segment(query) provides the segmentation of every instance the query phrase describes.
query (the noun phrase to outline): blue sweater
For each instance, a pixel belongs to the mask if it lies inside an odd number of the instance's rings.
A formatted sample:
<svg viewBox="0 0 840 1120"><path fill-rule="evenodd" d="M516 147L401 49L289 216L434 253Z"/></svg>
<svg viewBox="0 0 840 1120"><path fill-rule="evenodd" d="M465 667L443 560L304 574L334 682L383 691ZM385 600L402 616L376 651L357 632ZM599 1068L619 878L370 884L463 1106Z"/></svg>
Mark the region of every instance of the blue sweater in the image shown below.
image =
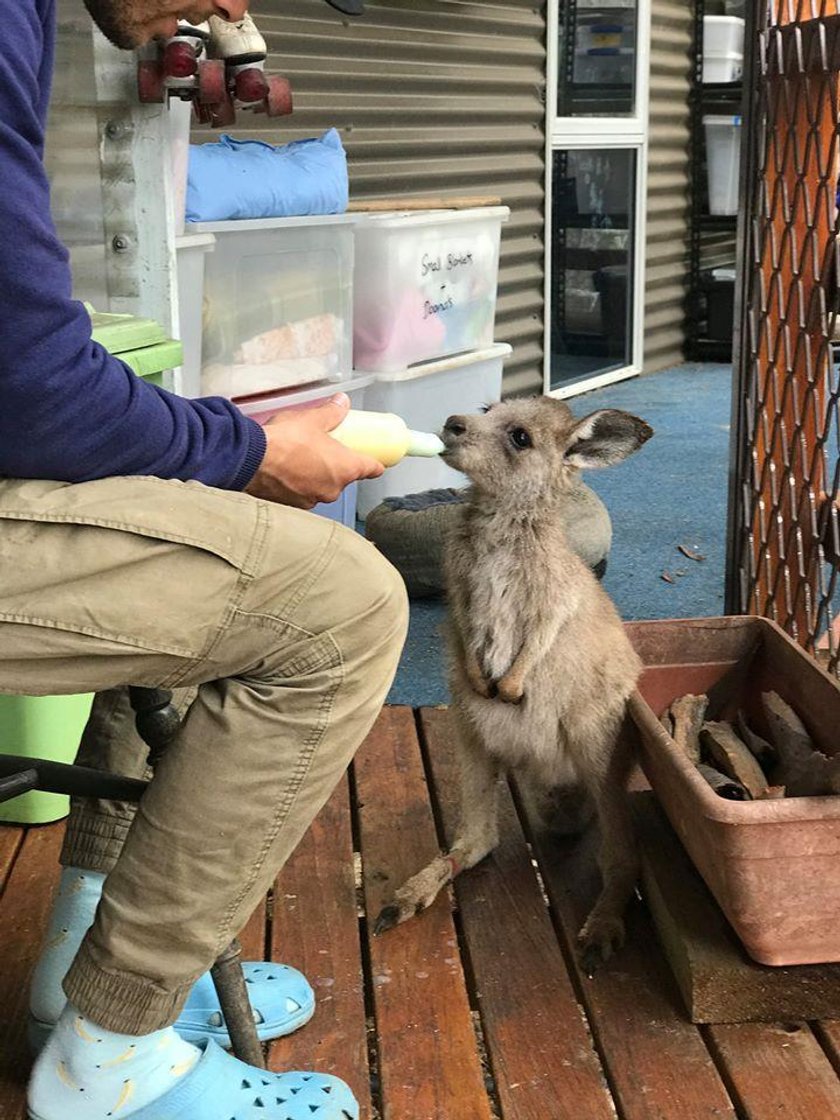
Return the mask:
<svg viewBox="0 0 840 1120"><path fill-rule="evenodd" d="M265 453L265 437L260 427L222 397L190 401L148 384L91 340L91 324L82 304L72 299L68 254L58 239L50 214L48 185L43 164L44 135L52 73L55 32L55 0L22 0L14 5L1 5L5 15L0 63L0 449L0 477L81 481L113 475L149 474L165 478L192 479L227 489L241 489L249 482Z"/></svg>

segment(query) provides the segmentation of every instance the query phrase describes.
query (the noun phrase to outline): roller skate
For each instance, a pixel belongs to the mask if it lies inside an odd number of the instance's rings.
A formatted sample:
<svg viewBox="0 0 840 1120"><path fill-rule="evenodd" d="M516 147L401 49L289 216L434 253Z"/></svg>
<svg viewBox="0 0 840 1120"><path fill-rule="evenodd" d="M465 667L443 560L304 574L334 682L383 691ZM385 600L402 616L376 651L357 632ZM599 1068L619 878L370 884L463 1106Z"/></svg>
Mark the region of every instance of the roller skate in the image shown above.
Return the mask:
<svg viewBox="0 0 840 1120"><path fill-rule="evenodd" d="M247 12L239 22L228 22L217 16L210 16L208 21L210 29L210 53L214 59L223 61L226 69L227 84L237 106L274 116L286 115L292 112L292 97L289 82L280 76L265 77L264 68L267 51L265 40Z"/></svg>
<svg viewBox="0 0 840 1120"><path fill-rule="evenodd" d="M248 14L234 25L212 15L208 21L197 24L179 21L177 34L163 44L156 44L147 49L138 64L137 76L139 100L143 103L164 103L170 96L192 101L199 120L215 127L228 127L235 122L237 106L275 116L285 115L292 111L291 89L287 80L278 76L266 77L263 71L266 54L265 41Z"/></svg>

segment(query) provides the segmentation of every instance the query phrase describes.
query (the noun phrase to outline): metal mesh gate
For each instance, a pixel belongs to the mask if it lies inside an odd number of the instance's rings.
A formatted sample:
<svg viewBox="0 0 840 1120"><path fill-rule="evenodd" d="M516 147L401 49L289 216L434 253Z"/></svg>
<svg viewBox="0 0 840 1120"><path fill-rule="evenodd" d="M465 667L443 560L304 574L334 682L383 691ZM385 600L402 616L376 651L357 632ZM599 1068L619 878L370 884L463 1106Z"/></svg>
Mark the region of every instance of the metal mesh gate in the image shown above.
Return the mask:
<svg viewBox="0 0 840 1120"><path fill-rule="evenodd" d="M840 343L840 276L838 250L838 136L840 132L840 0L749 0L745 78L749 95L742 159L742 215L739 258L744 264L739 298L740 345L736 365L727 594L729 612L751 612L773 618L811 652L824 658L834 672L840 672L840 560L838 422L838 347Z"/></svg>

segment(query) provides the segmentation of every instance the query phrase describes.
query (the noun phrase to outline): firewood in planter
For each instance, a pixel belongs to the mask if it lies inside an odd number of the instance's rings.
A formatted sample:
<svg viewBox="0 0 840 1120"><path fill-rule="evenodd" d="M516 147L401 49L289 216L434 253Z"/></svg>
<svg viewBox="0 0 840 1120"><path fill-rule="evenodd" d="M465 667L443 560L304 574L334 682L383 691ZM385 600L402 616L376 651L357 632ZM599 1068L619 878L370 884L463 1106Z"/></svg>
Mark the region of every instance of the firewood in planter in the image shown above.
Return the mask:
<svg viewBox="0 0 840 1120"><path fill-rule="evenodd" d="M738 711L737 726L739 734L761 766L766 772L776 761L776 753L771 744L750 728L743 711Z"/></svg>
<svg viewBox="0 0 840 1120"><path fill-rule="evenodd" d="M708 696L687 694L679 698L672 703L669 710L673 723L672 737L677 745L690 761L695 764L699 762L701 757L700 742L700 731L703 725L708 703Z"/></svg>
<svg viewBox="0 0 840 1120"><path fill-rule="evenodd" d="M700 734L701 744L719 769L745 787L753 798L760 797L768 785L767 779L758 763L746 745L736 734L729 723L710 721L704 724Z"/></svg>
<svg viewBox="0 0 840 1120"><path fill-rule="evenodd" d="M751 799L749 791L741 784L710 766L700 762L696 767L697 771L718 795L728 800L739 801L746 801Z"/></svg>
<svg viewBox="0 0 840 1120"><path fill-rule="evenodd" d="M762 701L772 740L777 752L779 761L771 776L773 785L785 785L787 797L828 795L840 793L840 757L829 758L816 748L804 725L794 710L775 692L762 693Z"/></svg>

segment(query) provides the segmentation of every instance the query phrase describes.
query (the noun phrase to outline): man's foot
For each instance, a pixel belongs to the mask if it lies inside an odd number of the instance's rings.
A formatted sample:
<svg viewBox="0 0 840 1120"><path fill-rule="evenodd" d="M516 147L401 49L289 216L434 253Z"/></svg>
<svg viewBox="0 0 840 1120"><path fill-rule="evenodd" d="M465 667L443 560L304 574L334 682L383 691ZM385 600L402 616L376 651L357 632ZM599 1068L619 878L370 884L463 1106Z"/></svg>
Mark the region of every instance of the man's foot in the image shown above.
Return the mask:
<svg viewBox="0 0 840 1120"><path fill-rule="evenodd" d="M49 1041L35 1063L28 1091L28 1114L31 1120L105 1120L112 1117L136 1120L290 1120L358 1120L358 1107L347 1085L335 1078L314 1073L272 1073L241 1063L210 1041L199 1048L180 1039L171 1027L145 1036L131 1036L104 1030L69 1004L64 1010Z"/></svg>
<svg viewBox="0 0 840 1120"><path fill-rule="evenodd" d="M65 867L62 871L59 890L54 904L46 939L33 976L30 999L29 1041L36 1053L44 1046L63 1011L66 999L61 985L85 933L92 923L104 883L103 874ZM289 966L267 962L246 962L243 967L260 1039L266 1041L292 1033L312 1018L315 1007L315 995L303 974ZM226 1048L230 1042L212 980L208 972L196 982L174 1027L180 1036L196 1045L211 1040Z"/></svg>

